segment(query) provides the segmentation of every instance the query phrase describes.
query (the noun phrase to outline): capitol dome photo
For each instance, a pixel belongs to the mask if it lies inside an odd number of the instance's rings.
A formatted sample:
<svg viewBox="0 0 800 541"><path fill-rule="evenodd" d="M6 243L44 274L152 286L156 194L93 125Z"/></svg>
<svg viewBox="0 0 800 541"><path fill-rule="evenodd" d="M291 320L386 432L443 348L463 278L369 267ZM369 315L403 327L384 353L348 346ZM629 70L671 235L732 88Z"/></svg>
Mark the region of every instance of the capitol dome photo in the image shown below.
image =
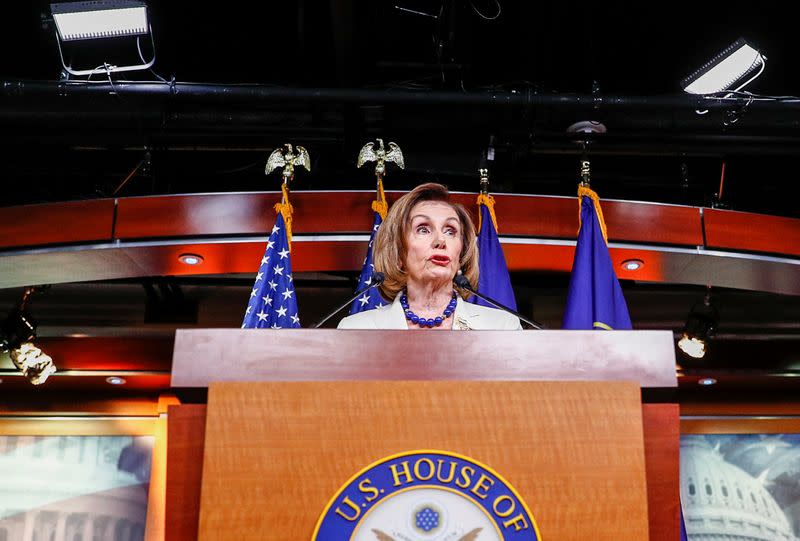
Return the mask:
<svg viewBox="0 0 800 541"><path fill-rule="evenodd" d="M702 435L692 435L681 438L680 463L680 489L685 523L689 541L797 541L789 520L767 488L767 473L755 477L739 467L725 460L725 456Z"/></svg>
<svg viewBox="0 0 800 541"><path fill-rule="evenodd" d="M125 436L0 436L0 541L143 541L146 521L152 438Z"/></svg>

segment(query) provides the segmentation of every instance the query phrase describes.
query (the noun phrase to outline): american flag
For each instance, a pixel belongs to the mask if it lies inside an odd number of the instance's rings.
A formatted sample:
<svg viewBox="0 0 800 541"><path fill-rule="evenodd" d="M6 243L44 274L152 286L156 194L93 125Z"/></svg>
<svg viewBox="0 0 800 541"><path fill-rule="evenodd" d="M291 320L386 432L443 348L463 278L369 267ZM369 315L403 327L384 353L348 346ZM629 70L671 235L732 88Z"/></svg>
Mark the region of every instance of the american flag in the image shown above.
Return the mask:
<svg viewBox="0 0 800 541"><path fill-rule="evenodd" d="M289 247L285 223L283 215L279 213L267 243L267 247L259 268L242 323L242 328L300 328L297 302L293 285Z"/></svg>
<svg viewBox="0 0 800 541"><path fill-rule="evenodd" d="M365 260L364 261L358 284L355 290L359 290L370 285L372 275L374 271L373 256L373 246L376 234L382 222L382 218L379 212L374 212L374 218L372 230ZM353 302L349 314L353 314L384 306L385 302L376 287L363 294Z"/></svg>

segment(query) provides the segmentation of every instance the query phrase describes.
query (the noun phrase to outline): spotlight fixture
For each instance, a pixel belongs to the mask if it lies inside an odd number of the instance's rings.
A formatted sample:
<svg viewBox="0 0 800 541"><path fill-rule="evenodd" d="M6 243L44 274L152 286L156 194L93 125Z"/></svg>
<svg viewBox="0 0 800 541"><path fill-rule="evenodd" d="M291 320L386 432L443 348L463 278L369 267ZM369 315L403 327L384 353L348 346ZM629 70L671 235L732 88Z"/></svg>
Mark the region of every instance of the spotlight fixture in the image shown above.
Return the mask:
<svg viewBox="0 0 800 541"><path fill-rule="evenodd" d="M764 70L766 59L760 52L740 37L731 45L715 56L693 73L681 81L681 86L686 93L703 95L726 91L738 91L757 78Z"/></svg>
<svg viewBox="0 0 800 541"><path fill-rule="evenodd" d="M186 253L179 255L178 259L183 263L189 265L198 265L202 263L204 259L201 255L190 253Z"/></svg>
<svg viewBox="0 0 800 541"><path fill-rule="evenodd" d="M91 0L85 1L56 3L50 4L56 31L56 38L63 69L69 74L80 77L96 74L105 74L148 69L152 67L155 61L155 50L152 31L146 5L142 0ZM100 65L92 69L76 69L65 62L63 47L71 43L107 39L133 38L140 63L121 65L110 64L108 57L98 61ZM145 60L141 48L140 37L150 35L152 58ZM109 50L109 42L96 44Z"/></svg>
<svg viewBox="0 0 800 541"><path fill-rule="evenodd" d="M39 385L45 382L48 377L56 371L52 358L31 342L36 336L36 323L27 311L27 304L35 289L27 287L17 308L13 309L6 319L0 326L0 350L9 352L10 358L14 364L32 384Z"/></svg>
<svg viewBox="0 0 800 541"><path fill-rule="evenodd" d="M31 342L26 342L10 350L10 356L15 365L33 385L39 385L44 383L50 375L56 372L56 368L50 356L45 353Z"/></svg>
<svg viewBox="0 0 800 541"><path fill-rule="evenodd" d="M112 385L123 385L127 382L124 378L117 376L111 376L106 378L106 382Z"/></svg>
<svg viewBox="0 0 800 541"><path fill-rule="evenodd" d="M713 385L717 383L717 379L708 377L706 378L702 378L698 380L698 384L702 386L709 386Z"/></svg>
<svg viewBox="0 0 800 541"><path fill-rule="evenodd" d="M630 259L622 262L622 266L624 270L631 271L636 271L640 269L644 266L644 262L639 259Z"/></svg>
<svg viewBox="0 0 800 541"><path fill-rule="evenodd" d="M678 342L678 347L688 356L699 359L705 357L708 340L715 333L719 319L717 309L712 305L710 290L705 296L702 302L698 302L691 310L688 317L683 331L682 336Z"/></svg>

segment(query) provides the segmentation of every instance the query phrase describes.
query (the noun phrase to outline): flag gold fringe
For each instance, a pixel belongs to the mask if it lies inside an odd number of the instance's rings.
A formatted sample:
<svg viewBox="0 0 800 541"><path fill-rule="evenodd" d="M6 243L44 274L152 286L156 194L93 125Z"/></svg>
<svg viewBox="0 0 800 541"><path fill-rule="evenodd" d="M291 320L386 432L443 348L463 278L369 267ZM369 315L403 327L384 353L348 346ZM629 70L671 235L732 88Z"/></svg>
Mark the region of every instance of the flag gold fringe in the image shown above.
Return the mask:
<svg viewBox="0 0 800 541"><path fill-rule="evenodd" d="M592 199L601 229L603 237L607 245L608 242L607 231L600 203L599 196L592 190L588 187L584 186L578 186L579 210L579 230L580 232L581 220L581 212L583 200L583 196L587 196Z"/></svg>
<svg viewBox="0 0 800 541"><path fill-rule="evenodd" d="M388 212L388 206L385 195L384 190L382 179L379 179L377 185L377 199L373 201L371 207L373 211L378 213L383 221L385 220Z"/></svg>
<svg viewBox="0 0 800 541"><path fill-rule="evenodd" d="M494 198L488 194L481 193L478 197L477 204L486 206L489 211L490 216L496 232L499 232L498 228L496 216L494 208L495 202ZM480 232L482 225L482 214L479 210L478 217L478 232Z"/></svg>
<svg viewBox="0 0 800 541"><path fill-rule="evenodd" d="M292 229L292 220L293 208L289 200L288 187L285 182L282 186L282 198L281 203L275 204L274 208L276 212L282 215L285 223L287 239L290 251L291 251Z"/></svg>

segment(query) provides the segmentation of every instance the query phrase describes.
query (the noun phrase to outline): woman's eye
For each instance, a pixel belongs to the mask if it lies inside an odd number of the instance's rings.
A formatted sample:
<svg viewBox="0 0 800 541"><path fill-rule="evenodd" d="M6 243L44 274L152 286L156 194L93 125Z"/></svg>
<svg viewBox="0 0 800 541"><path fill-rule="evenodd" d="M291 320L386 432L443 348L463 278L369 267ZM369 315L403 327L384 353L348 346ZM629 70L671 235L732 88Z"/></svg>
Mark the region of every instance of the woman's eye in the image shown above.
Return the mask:
<svg viewBox="0 0 800 541"><path fill-rule="evenodd" d="M419 233L427 233L429 232L429 228L426 226L418 226L416 230L418 234Z"/></svg>
<svg viewBox="0 0 800 541"><path fill-rule="evenodd" d="M454 228L447 228L444 233L450 236L456 236L457 234L457 230Z"/></svg>

